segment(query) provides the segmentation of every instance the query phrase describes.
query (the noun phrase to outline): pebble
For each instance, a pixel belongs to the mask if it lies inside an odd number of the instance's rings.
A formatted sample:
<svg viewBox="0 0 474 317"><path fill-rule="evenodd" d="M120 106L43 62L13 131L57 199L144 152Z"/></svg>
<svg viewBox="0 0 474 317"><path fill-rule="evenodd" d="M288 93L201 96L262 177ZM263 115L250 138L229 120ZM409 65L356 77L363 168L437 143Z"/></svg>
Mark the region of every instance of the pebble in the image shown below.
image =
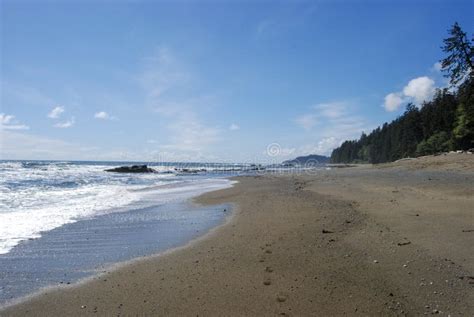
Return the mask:
<svg viewBox="0 0 474 317"><path fill-rule="evenodd" d="M373 263L378 263L378 260L373 260Z"/></svg>
<svg viewBox="0 0 474 317"><path fill-rule="evenodd" d="M285 297L287 296L282 295L278 295L277 297L277 301L280 302L285 302L287 298Z"/></svg>
<svg viewBox="0 0 474 317"><path fill-rule="evenodd" d="M265 285L271 285L271 280L269 279L265 279L263 283Z"/></svg>
<svg viewBox="0 0 474 317"><path fill-rule="evenodd" d="M86 307L86 305L82 305L81 308L81 309L85 309Z"/></svg>

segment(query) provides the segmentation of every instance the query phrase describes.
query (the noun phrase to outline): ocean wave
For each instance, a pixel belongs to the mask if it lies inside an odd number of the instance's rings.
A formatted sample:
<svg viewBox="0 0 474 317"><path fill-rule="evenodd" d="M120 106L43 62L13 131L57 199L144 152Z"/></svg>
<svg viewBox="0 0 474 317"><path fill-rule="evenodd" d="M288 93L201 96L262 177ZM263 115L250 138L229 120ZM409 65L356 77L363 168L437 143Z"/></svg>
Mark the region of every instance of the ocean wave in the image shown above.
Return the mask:
<svg viewBox="0 0 474 317"><path fill-rule="evenodd" d="M232 182L222 178L190 177L177 176L173 173L157 173L130 175L103 172L111 165L58 162L49 163L45 162L0 162L0 254L5 254L22 241L40 237L42 232L49 231L66 224L108 213L127 211L184 199L212 190L230 186ZM167 166L159 171L166 171L172 168Z"/></svg>

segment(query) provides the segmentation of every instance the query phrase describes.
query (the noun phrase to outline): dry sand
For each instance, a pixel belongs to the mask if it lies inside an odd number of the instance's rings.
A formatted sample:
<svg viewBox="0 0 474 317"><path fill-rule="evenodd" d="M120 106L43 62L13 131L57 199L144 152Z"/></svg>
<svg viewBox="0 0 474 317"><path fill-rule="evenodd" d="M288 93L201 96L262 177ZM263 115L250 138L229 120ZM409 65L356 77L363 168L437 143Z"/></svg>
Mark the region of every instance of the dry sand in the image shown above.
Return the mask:
<svg viewBox="0 0 474 317"><path fill-rule="evenodd" d="M198 203L209 204L227 202L236 203L231 220L199 240L165 255L153 257L124 266L76 287L54 289L0 312L1 316L148 315L196 316L249 316L407 315L438 314L456 316L474 316L474 155L465 154L430 158L425 158L372 167L368 166L321 171L313 175L269 175L237 178L240 182L233 188L209 193L197 199Z"/></svg>

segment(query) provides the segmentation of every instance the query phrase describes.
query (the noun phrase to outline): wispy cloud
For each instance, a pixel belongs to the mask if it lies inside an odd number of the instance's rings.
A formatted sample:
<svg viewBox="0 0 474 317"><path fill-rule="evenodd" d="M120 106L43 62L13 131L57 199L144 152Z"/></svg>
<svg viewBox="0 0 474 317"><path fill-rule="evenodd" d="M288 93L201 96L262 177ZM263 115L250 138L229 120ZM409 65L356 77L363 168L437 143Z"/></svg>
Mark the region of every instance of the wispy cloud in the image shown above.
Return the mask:
<svg viewBox="0 0 474 317"><path fill-rule="evenodd" d="M15 116L11 115L7 115L3 113L0 113L0 129L7 130L28 130L29 126L19 123L15 118Z"/></svg>
<svg viewBox="0 0 474 317"><path fill-rule="evenodd" d="M194 76L173 53L168 47L160 47L155 55L147 59L146 68L138 78L145 91L147 103L157 114L166 119L166 128L170 134L165 143L158 146L164 151L178 151L202 155L206 148L219 140L220 130L216 127L204 123L198 114L215 102L212 96L194 93L194 86L190 87L191 80Z"/></svg>
<svg viewBox="0 0 474 317"><path fill-rule="evenodd" d="M299 156L302 155L318 154L323 155L329 155L334 148L340 145L341 141L341 139L334 137L326 137L321 139L314 144L302 145L304 146L299 147L296 152L297 152Z"/></svg>
<svg viewBox="0 0 474 317"><path fill-rule="evenodd" d="M256 23L254 34L257 39L267 36L277 36L283 32L293 31L296 28L304 27L308 21L314 20L314 15L318 10L319 4L311 2L306 4L296 2L289 5L287 10L276 12L277 11L269 12L267 16Z"/></svg>
<svg viewBox="0 0 474 317"><path fill-rule="evenodd" d="M11 98L25 104L32 106L38 106L49 107L47 106L57 103L54 99L47 95L41 90L34 87L19 84L15 82L11 82L3 80L0 83L2 92L5 98Z"/></svg>
<svg viewBox="0 0 474 317"><path fill-rule="evenodd" d="M173 143L163 146L163 148L177 150L187 152L195 152L202 153L206 147L218 141L220 132L219 129L202 124L198 118L193 114L189 113L189 114L180 116L174 119L168 126L169 130L173 133L171 139Z"/></svg>
<svg viewBox="0 0 474 317"><path fill-rule="evenodd" d="M190 80L191 75L181 64L168 47L163 46L158 48L155 54L145 59L146 65L145 70L140 75L138 79L146 90L148 98L154 99L162 97L164 94L177 86L184 87L186 83Z"/></svg>
<svg viewBox="0 0 474 317"><path fill-rule="evenodd" d="M54 119L56 119L60 117L60 116L65 110L63 106L56 106L58 107L54 107L48 114L48 117Z"/></svg>
<svg viewBox="0 0 474 317"><path fill-rule="evenodd" d="M104 111L101 111L96 113L95 112L94 117L95 119L104 120L117 120L117 118L111 115Z"/></svg>
<svg viewBox="0 0 474 317"><path fill-rule="evenodd" d="M437 72L441 72L442 68L442 66L441 62L437 62L433 64L432 69L432 70Z"/></svg>
<svg viewBox="0 0 474 317"><path fill-rule="evenodd" d="M308 113L310 114L305 114L298 117L294 120L296 124L297 124L307 131L311 130L316 124L317 122L317 115L312 113Z"/></svg>
<svg viewBox="0 0 474 317"><path fill-rule="evenodd" d="M76 118L72 117L68 120L63 122L59 122L53 125L56 128L68 128L72 127L75 123L75 119Z"/></svg>
<svg viewBox="0 0 474 317"><path fill-rule="evenodd" d="M3 131L1 136L2 146L2 151L0 151L0 159L36 159L69 160L73 159L78 160L121 160L134 161L153 160L154 156L146 152L131 152L125 149L115 148L110 148L106 150L102 147L90 146L84 146L84 144L68 142L60 139L31 134L17 131Z"/></svg>
<svg viewBox="0 0 474 317"><path fill-rule="evenodd" d="M1 157L5 159L73 159L89 159L94 158L91 154L91 148L84 148L76 144L67 143L63 141L25 133L7 131L2 134L2 146Z"/></svg>
<svg viewBox="0 0 474 317"><path fill-rule="evenodd" d="M343 140L356 138L364 131L368 131L371 126L364 117L358 114L356 104L349 101L336 101L317 104L310 107L311 111L298 117L295 122L307 132L314 136L315 142L301 146L296 148L295 152L297 155L318 154L329 155L331 150L339 145Z"/></svg>
<svg viewBox="0 0 474 317"><path fill-rule="evenodd" d="M229 126L229 130L234 131L236 131L240 129L240 126L238 124L234 123L233 123Z"/></svg>
<svg viewBox="0 0 474 317"><path fill-rule="evenodd" d="M353 106L350 102L346 102L336 101L337 102L332 102L316 104L311 107L311 112L302 115L296 118L295 122L303 128L308 131L315 127L320 131L322 126L334 126L335 131L338 127L351 128L358 128L361 124L365 122L364 118L354 113Z"/></svg>

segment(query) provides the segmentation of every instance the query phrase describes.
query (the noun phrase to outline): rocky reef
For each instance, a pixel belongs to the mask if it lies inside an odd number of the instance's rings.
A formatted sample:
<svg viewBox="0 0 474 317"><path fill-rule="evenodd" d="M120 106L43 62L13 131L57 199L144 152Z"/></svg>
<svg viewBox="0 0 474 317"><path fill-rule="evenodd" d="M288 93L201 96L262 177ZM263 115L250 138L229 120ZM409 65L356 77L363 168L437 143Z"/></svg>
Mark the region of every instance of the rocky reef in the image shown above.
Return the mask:
<svg viewBox="0 0 474 317"><path fill-rule="evenodd" d="M150 168L146 165L133 165L131 166L123 166L115 168L104 170L107 172L127 173L153 173L157 172L154 169Z"/></svg>

